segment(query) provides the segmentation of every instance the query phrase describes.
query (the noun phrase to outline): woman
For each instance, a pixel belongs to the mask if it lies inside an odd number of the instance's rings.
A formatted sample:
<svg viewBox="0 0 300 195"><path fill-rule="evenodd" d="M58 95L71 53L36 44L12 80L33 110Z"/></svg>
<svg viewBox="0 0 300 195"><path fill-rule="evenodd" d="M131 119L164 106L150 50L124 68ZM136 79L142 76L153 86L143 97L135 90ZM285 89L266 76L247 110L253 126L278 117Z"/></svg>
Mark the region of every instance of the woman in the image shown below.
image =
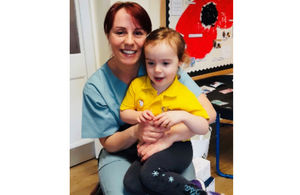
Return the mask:
<svg viewBox="0 0 300 195"><path fill-rule="evenodd" d="M82 130L82 138L98 138L104 149L100 152L99 159L99 175L102 191L107 195L130 194L124 191L123 181L123 177L133 161L138 158L137 153L136 144L138 140L146 143L139 148L139 155L145 159L153 154L169 147L176 141L187 139L194 135L184 124L179 124L173 127L169 130L167 135L163 134L164 127L157 128L148 124L139 124L131 126L123 123L120 118L119 109L121 103L125 95L128 85L135 77L144 75L145 71L139 60L142 52L142 48L147 34L151 32L151 22L147 13L139 4L131 2L116 2L107 12L104 23L104 30L111 47L113 55L106 63L89 78L84 88L83 93ZM210 118L210 122L215 121L215 112L212 106L204 94L202 94L200 89L186 73L182 72L180 81L185 85L197 96L199 101L206 110ZM195 178L192 164L184 171L183 176L190 180ZM164 137L164 139L159 138Z"/></svg>

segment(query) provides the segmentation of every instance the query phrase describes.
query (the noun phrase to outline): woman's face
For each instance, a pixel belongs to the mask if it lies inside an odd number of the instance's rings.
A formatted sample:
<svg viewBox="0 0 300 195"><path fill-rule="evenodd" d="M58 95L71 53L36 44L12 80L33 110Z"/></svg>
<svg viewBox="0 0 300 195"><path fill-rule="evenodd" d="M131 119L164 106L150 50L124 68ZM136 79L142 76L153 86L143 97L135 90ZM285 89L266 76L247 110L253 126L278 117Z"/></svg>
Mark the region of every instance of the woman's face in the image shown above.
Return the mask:
<svg viewBox="0 0 300 195"><path fill-rule="evenodd" d="M116 59L121 65L125 65L129 66L132 65L136 65L141 55L143 45L147 34L135 20L132 16L128 14L124 8L122 8L116 13L113 24L112 28L108 35L108 39L112 49L113 54Z"/></svg>

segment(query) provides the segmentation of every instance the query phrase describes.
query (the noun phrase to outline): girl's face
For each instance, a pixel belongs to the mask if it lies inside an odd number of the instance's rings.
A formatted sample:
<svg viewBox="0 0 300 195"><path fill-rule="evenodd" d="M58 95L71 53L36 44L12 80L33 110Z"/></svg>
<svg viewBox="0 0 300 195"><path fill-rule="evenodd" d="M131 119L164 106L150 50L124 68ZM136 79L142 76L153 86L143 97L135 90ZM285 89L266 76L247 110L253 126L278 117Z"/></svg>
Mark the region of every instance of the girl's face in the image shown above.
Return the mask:
<svg viewBox="0 0 300 195"><path fill-rule="evenodd" d="M112 28L107 36L112 49L113 54L118 62L122 65L130 66L132 65L136 65L140 57L142 50L143 45L147 34L135 20L132 16L128 14L124 8L123 8L116 12Z"/></svg>
<svg viewBox="0 0 300 195"><path fill-rule="evenodd" d="M174 79L177 74L178 68L181 64L182 62L179 61L176 51L171 45L166 42L162 42L155 45L151 44L150 44L145 47L145 56L147 73L152 82L152 86L160 93L166 89L171 85L174 80Z"/></svg>

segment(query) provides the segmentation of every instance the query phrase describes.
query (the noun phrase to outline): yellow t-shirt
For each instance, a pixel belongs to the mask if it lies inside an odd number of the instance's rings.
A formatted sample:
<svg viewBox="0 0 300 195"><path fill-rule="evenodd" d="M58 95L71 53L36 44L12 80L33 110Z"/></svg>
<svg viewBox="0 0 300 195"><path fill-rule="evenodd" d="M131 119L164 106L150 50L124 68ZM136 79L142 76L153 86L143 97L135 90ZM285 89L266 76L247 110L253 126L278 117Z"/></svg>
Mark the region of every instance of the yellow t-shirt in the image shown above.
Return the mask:
<svg viewBox="0 0 300 195"><path fill-rule="evenodd" d="M136 78L132 81L126 93L126 95L120 107L120 111L121 110L131 109L139 111L150 110L155 116L165 111L174 110L183 110L195 115L203 117L208 120L209 118L208 114L199 102L197 98L188 88L178 81L177 77L175 78L173 83L164 91L161 94L157 95L157 91L152 87L150 79L148 76L144 76Z"/></svg>

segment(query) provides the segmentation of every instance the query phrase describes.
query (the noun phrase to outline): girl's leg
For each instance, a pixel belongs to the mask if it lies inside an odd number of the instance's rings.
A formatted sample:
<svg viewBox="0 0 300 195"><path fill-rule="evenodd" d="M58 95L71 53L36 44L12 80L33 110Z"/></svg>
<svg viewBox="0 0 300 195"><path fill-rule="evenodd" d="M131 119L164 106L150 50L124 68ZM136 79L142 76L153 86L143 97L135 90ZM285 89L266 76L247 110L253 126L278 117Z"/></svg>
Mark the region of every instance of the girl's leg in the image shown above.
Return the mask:
<svg viewBox="0 0 300 195"><path fill-rule="evenodd" d="M136 145L133 145L132 147L122 152L114 153L113 154L109 153L104 149L102 149L99 158L98 173L102 191L104 195L132 195L126 191L123 184L123 180L126 173L128 169L134 161L138 158L137 156ZM189 180L195 179L195 173L194 168L191 162L187 169L185 169L182 175Z"/></svg>
<svg viewBox="0 0 300 195"><path fill-rule="evenodd" d="M193 155L191 143L189 142L177 142L167 149L153 155L146 161L142 167L140 177L142 182L147 188L152 190L158 193L163 194L181 195L186 194L200 194L200 192L206 194L199 189L188 180L181 175L180 175L190 164L192 160L192 155Z"/></svg>
<svg viewBox="0 0 300 195"><path fill-rule="evenodd" d="M141 162L138 160L136 160L130 167L126 173L124 179L124 186L126 190L132 194L137 195L141 195L150 194L150 191L147 190L147 188L145 188L141 182L139 177L141 168Z"/></svg>

